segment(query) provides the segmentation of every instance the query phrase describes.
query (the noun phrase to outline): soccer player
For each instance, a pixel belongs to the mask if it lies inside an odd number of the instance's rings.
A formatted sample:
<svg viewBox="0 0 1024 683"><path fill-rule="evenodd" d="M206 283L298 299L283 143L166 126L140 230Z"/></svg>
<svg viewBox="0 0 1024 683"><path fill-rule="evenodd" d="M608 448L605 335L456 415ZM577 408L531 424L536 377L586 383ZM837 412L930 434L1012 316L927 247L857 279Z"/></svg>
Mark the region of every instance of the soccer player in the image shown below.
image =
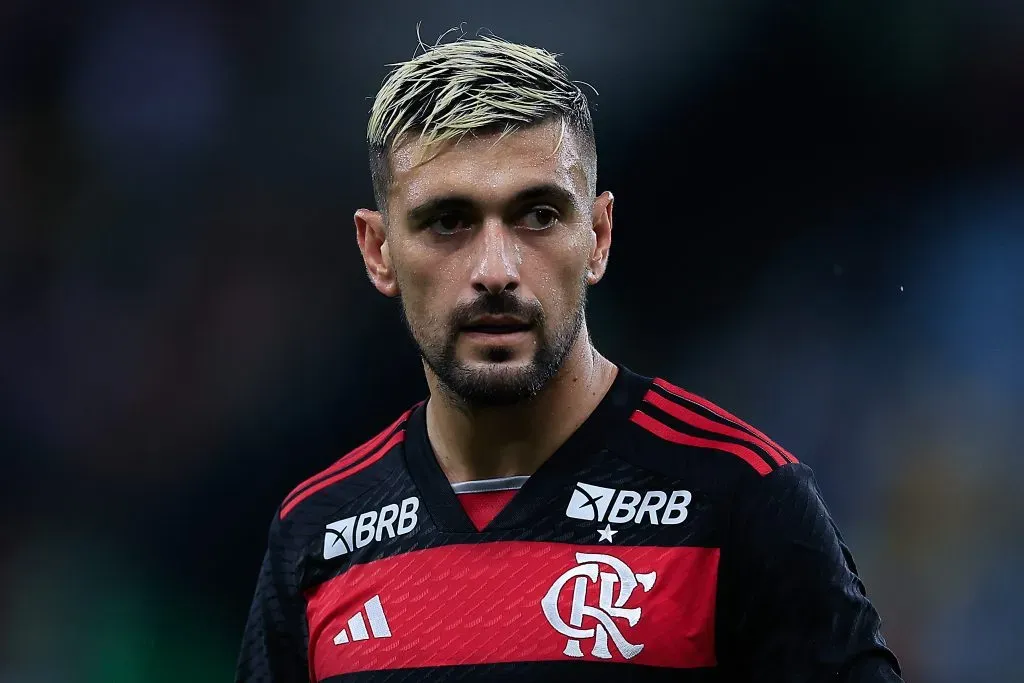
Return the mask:
<svg viewBox="0 0 1024 683"><path fill-rule="evenodd" d="M642 376L602 356L590 341L585 316L586 293L606 272L612 240L613 195L596 192L596 146L586 96L550 52L492 38L472 38L436 45L393 70L374 100L367 130L377 209L355 212L356 237L371 283L385 296L399 298L408 328L421 353L429 395L378 434L293 490L276 510L235 676L239 682L500 680L821 682L854 683L899 681L899 667L879 632L879 619L807 467L761 432L713 404L665 380Z"/></svg>

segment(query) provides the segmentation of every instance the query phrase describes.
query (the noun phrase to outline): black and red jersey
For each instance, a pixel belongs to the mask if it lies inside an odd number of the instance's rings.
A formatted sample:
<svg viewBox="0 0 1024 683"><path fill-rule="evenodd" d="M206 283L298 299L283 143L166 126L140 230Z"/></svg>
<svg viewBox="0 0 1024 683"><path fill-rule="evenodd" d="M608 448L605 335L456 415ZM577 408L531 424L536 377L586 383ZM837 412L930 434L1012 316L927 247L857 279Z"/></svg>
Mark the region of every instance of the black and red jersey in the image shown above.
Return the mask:
<svg viewBox="0 0 1024 683"><path fill-rule="evenodd" d="M621 367L613 386L586 422L478 529L441 471L427 438L424 403L413 407L384 431L290 493L275 514L237 669L237 682L567 680L590 681L899 681L899 667L879 632L879 617L866 596L853 561L820 496L809 468L760 432L707 401L662 380L643 377Z"/></svg>

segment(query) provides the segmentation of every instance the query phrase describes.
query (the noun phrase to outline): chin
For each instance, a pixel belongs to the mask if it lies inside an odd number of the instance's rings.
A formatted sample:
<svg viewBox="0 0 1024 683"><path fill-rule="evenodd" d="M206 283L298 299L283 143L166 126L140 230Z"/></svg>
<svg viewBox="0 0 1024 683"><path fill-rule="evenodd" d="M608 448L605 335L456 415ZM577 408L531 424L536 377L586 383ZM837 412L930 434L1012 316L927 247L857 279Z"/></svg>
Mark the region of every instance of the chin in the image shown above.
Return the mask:
<svg viewBox="0 0 1024 683"><path fill-rule="evenodd" d="M464 400L471 404L482 406L494 406L511 405L536 396L546 383L547 379L532 359L524 358L501 362L484 360L475 360L460 364L457 370L446 378L445 384Z"/></svg>
<svg viewBox="0 0 1024 683"><path fill-rule="evenodd" d="M533 365L535 360L531 355L527 355L512 347L495 346L487 349L482 353L476 354L464 360L463 364L467 369L478 368L528 368Z"/></svg>
<svg viewBox="0 0 1024 683"><path fill-rule="evenodd" d="M468 378L473 378L477 381L497 384L508 383L516 383L524 378L537 374L535 365L530 358L510 358L506 359L473 359L460 364L462 374Z"/></svg>

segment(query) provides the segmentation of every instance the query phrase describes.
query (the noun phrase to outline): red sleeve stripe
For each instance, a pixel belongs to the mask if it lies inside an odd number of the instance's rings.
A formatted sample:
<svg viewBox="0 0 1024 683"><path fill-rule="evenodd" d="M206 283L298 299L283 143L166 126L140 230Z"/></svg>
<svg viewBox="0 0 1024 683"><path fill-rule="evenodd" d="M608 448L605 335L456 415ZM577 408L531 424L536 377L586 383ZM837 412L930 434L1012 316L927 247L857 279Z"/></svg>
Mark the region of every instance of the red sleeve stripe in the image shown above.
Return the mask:
<svg viewBox="0 0 1024 683"><path fill-rule="evenodd" d="M650 389L645 396L644 401L651 404L682 422L706 431L712 432L744 441L765 452L777 465L782 466L786 465L788 461L774 448L745 431L714 421L681 405L675 403Z"/></svg>
<svg viewBox="0 0 1024 683"><path fill-rule="evenodd" d="M319 491L345 479L368 467L383 458L391 449L404 440L405 435L404 429L393 434L383 446L357 463L337 471L333 475L322 480L295 496L281 508L280 518L282 519L301 502Z"/></svg>
<svg viewBox="0 0 1024 683"><path fill-rule="evenodd" d="M746 462L763 476L771 472L773 468L762 458L747 447L729 442L718 441L694 436L677 431L637 409L631 417L631 421L657 436L669 442L683 445L713 449L733 454Z"/></svg>
<svg viewBox="0 0 1024 683"><path fill-rule="evenodd" d="M656 377L654 384L678 398L690 401L706 409L725 420L729 421L752 436L757 437L774 449L790 463L798 462L794 456L759 430L743 421L737 417L703 398L685 390L662 379Z"/></svg>
<svg viewBox="0 0 1024 683"><path fill-rule="evenodd" d="M409 418L415 406L404 413L394 422L372 439L351 451L327 468L303 482L289 493L284 500L284 505L288 505L292 499L299 496L307 489L336 472L356 461L375 449L393 435L402 424Z"/></svg>

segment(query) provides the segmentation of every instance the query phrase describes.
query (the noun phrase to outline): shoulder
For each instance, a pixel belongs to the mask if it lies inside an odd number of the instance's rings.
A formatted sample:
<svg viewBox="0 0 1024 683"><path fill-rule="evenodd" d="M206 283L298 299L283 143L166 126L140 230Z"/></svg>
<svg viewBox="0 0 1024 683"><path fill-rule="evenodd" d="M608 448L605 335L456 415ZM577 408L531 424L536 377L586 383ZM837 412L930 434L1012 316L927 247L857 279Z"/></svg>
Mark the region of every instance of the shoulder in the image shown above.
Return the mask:
<svg viewBox="0 0 1024 683"><path fill-rule="evenodd" d="M321 516L330 514L351 497L380 481L393 469L402 444L405 439L407 422L418 404L404 412L393 422L370 439L353 449L329 466L293 488L280 504L275 519L276 524L292 523L300 519L310 519L319 525Z"/></svg>
<svg viewBox="0 0 1024 683"><path fill-rule="evenodd" d="M638 465L671 476L700 476L721 483L729 482L733 486L753 480L760 480L778 470L787 469L798 462L792 454L759 429L709 400L662 378L651 377L629 418L629 451L631 459Z"/></svg>

